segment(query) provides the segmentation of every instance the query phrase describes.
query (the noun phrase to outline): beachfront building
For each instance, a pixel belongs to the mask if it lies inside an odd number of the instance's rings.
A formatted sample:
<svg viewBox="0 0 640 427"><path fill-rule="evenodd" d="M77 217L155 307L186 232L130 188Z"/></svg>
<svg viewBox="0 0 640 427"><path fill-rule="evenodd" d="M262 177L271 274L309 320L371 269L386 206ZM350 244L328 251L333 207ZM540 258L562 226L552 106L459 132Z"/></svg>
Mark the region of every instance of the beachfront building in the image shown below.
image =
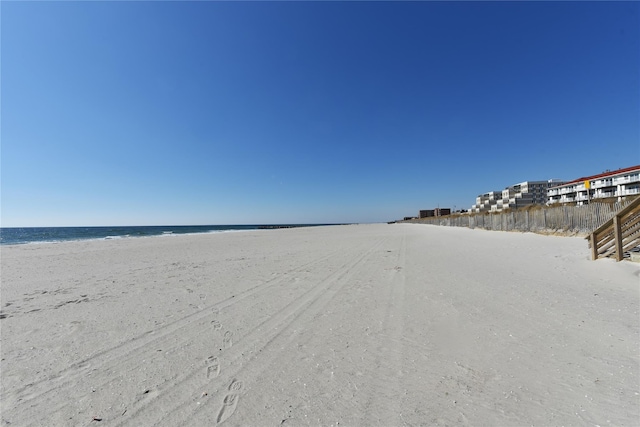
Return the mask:
<svg viewBox="0 0 640 427"><path fill-rule="evenodd" d="M497 204L498 210L509 208L516 209L533 204L543 205L547 203L548 199L548 189L564 183L557 179L550 179L545 181L526 181L506 188L502 193L503 197L501 202Z"/></svg>
<svg viewBox="0 0 640 427"><path fill-rule="evenodd" d="M491 208L497 205L498 200L502 200L502 191L496 190L497 191L492 191L479 195L476 199L476 204L472 205L471 210L469 211L477 213L484 212L495 210Z"/></svg>
<svg viewBox="0 0 640 427"><path fill-rule="evenodd" d="M428 210L420 210L419 213L419 218L436 217L450 215L451 213L451 209L449 208L434 208L436 209Z"/></svg>
<svg viewBox="0 0 640 427"><path fill-rule="evenodd" d="M598 199L600 200L607 199L620 201L626 197L631 196L640 195L640 165L639 165L612 171L607 171L597 175L583 177L549 188L547 192L548 204L557 204L574 203L578 205L588 204L590 200Z"/></svg>
<svg viewBox="0 0 640 427"><path fill-rule="evenodd" d="M476 204L472 206L471 212L499 212L505 209L517 209L529 205L536 204L543 205L547 203L547 193L549 188L557 186L564 182L554 179L544 181L526 181L507 187L501 191L494 191L481 195L476 198Z"/></svg>

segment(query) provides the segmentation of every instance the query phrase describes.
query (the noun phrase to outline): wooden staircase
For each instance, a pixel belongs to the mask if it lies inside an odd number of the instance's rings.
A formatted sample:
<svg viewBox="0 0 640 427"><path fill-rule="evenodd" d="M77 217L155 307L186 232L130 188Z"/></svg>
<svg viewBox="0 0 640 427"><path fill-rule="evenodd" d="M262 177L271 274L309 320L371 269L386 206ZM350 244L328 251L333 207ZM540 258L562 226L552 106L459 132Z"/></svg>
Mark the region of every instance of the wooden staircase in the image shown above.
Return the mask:
<svg viewBox="0 0 640 427"><path fill-rule="evenodd" d="M640 196L625 207L615 214L612 218L592 232L588 237L592 260L605 257L614 257L618 261L624 260L624 253L637 246L640 246Z"/></svg>

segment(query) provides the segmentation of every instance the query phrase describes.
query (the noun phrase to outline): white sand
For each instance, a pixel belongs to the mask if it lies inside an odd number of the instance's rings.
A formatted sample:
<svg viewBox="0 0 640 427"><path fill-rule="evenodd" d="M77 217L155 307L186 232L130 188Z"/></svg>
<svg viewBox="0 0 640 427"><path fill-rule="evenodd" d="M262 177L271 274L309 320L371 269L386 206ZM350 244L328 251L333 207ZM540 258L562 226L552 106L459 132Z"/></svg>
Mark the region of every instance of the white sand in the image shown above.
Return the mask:
<svg viewBox="0 0 640 427"><path fill-rule="evenodd" d="M592 262L584 239L405 224L344 226L2 247L2 264L2 426L126 426L299 425L395 426L408 425L548 426L553 425L637 426L640 420L639 351L639 264L606 260Z"/></svg>

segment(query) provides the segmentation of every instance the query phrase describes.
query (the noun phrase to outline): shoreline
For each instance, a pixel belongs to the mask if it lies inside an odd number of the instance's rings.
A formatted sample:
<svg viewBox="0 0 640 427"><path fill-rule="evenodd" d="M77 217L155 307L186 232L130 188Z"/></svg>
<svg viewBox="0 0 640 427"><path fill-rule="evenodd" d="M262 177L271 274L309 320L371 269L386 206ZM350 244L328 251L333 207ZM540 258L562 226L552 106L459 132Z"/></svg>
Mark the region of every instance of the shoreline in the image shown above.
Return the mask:
<svg viewBox="0 0 640 427"><path fill-rule="evenodd" d="M98 241L125 238L204 234L224 232L247 231L269 229L296 228L325 226L342 225L346 224L278 224L274 225L226 225L166 226L99 226L85 227L81 226L71 227L6 227L0 228L0 247L6 246L38 243L56 243L72 241L84 241L91 240Z"/></svg>
<svg viewBox="0 0 640 427"><path fill-rule="evenodd" d="M124 235L118 235L102 237L69 239L61 240L54 240L32 241L16 243L6 243L0 245L1 248L17 246L32 245L62 244L67 243L91 242L114 241L124 239L139 239L185 236L193 236L213 234L224 233L242 232L253 231L257 231L257 229L249 229L245 230L215 230L203 232L183 233L166 233L140 236Z"/></svg>

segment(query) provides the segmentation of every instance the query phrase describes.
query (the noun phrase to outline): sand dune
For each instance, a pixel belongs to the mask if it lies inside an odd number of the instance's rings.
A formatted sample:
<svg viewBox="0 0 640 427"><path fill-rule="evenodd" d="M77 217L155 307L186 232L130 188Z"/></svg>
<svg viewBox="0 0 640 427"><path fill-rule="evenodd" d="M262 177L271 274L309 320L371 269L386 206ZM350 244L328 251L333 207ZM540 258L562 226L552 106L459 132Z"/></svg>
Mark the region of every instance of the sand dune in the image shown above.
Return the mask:
<svg viewBox="0 0 640 427"><path fill-rule="evenodd" d="M590 259L584 239L404 224L342 226L2 247L2 426L211 426L216 424L261 426L330 425L373 426L459 425L498 426L598 425L633 426L640 420L639 318L639 264Z"/></svg>

